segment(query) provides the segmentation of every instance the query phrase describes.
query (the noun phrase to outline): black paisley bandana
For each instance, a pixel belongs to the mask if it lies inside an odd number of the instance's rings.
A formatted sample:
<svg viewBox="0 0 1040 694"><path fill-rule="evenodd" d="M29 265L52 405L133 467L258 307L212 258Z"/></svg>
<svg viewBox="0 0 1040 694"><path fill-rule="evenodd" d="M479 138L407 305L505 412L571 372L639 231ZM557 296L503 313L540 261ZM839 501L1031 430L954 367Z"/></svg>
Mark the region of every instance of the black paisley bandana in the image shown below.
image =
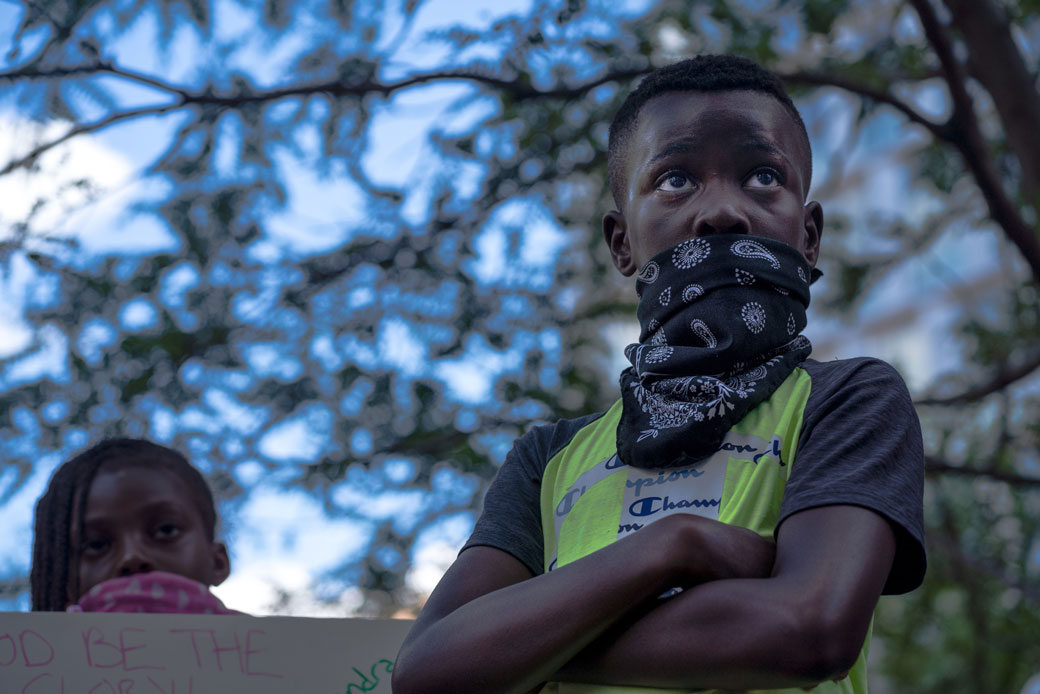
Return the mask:
<svg viewBox="0 0 1040 694"><path fill-rule="evenodd" d="M622 462L640 468L669 468L689 465L717 451L729 429L772 393L811 352L810 342L800 334L806 324L805 310L809 303L810 268L800 252L783 242L733 233L690 239L653 257L638 273L640 343L627 346L625 353L632 365L621 373L622 413L617 432L617 451Z"/></svg>

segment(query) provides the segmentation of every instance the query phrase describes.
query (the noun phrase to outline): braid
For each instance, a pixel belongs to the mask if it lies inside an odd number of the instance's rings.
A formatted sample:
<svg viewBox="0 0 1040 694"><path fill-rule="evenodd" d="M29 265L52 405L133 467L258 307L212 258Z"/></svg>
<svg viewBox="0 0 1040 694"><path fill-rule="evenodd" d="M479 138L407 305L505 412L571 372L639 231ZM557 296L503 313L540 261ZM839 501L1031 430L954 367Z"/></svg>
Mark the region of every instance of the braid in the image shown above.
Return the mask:
<svg viewBox="0 0 1040 694"><path fill-rule="evenodd" d="M69 572L75 550L72 546L73 538L78 538L81 531L83 498L101 464L107 460L103 448L99 445L63 464L53 476L46 492L37 503L35 515L33 557L30 577L32 606L33 611L62 611L76 598L78 571Z"/></svg>
<svg viewBox="0 0 1040 694"><path fill-rule="evenodd" d="M32 610L37 611L62 611L79 597L78 544L82 535L86 495L97 472L105 464L121 466L132 465L159 466L177 475L192 489L210 541L215 537L216 514L213 496L204 478L182 455L171 449L145 440L120 438L105 440L62 464L53 475L47 490L37 503L35 515L33 557L30 575Z"/></svg>

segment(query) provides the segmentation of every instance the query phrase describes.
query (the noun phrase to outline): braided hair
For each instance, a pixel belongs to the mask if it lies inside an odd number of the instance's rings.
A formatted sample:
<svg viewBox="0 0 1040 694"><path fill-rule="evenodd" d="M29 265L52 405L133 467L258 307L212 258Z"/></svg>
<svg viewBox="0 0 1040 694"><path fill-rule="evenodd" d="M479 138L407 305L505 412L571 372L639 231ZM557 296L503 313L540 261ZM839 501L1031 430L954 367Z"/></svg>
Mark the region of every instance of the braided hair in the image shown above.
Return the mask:
<svg viewBox="0 0 1040 694"><path fill-rule="evenodd" d="M37 504L35 512L33 557L30 576L32 611L63 611L79 598L79 540L82 536L86 497L94 478L101 467L156 466L175 475L185 482L192 492L210 542L215 538L216 512L212 492L199 471L181 454L167 447L142 439L115 438L103 441L63 463L53 475L46 491Z"/></svg>

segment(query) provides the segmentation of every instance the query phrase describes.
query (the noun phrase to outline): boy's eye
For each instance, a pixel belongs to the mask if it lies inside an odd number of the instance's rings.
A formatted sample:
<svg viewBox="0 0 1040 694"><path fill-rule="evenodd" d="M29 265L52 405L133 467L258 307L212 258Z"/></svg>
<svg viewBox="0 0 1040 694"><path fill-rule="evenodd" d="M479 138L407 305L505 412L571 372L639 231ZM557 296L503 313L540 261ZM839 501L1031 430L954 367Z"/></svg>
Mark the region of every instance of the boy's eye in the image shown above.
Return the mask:
<svg viewBox="0 0 1040 694"><path fill-rule="evenodd" d="M753 173L746 183L750 187L764 188L769 187L778 187L781 183L779 175L774 171L770 169L762 169Z"/></svg>
<svg viewBox="0 0 1040 694"><path fill-rule="evenodd" d="M689 177L681 172L670 172L661 178L657 186L659 190L669 192L683 189L691 184Z"/></svg>

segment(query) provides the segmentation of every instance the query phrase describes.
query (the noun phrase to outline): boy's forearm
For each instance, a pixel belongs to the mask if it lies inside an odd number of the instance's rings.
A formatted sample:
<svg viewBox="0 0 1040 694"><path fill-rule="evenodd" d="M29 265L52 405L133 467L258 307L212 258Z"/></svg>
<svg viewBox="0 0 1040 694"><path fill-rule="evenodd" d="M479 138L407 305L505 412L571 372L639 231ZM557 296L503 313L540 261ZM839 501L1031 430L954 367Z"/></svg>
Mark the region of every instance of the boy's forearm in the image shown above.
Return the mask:
<svg viewBox="0 0 1040 694"><path fill-rule="evenodd" d="M806 618L796 592L776 584L776 579L733 579L705 583L666 600L641 615L622 620L567 663L551 679L559 681L641 686L710 689L767 689L811 686L849 668L841 658L821 657L813 623Z"/></svg>
<svg viewBox="0 0 1040 694"><path fill-rule="evenodd" d="M461 694L468 692L526 692L541 683L631 609L655 593L665 590L667 569L636 543L616 544L588 557L588 561L576 562L543 575L510 585L472 600L426 627L418 637L405 643L395 667L395 693L438 692Z"/></svg>
<svg viewBox="0 0 1040 694"><path fill-rule="evenodd" d="M785 526L772 578L720 580L693 587L645 612L620 621L558 671L552 679L561 681L703 689L766 689L807 686L845 675L859 656L872 613L890 567L894 550L893 532L881 517L859 507L835 506L810 510L791 517Z"/></svg>
<svg viewBox="0 0 1040 694"><path fill-rule="evenodd" d="M527 692L553 676L561 667L638 607L645 609L664 591L675 586L691 586L718 572L728 576L745 572L765 576L773 564L773 544L745 530L689 516L658 522L634 535L547 574L523 580L474 598L460 594L454 601L461 605L452 610L453 597L433 596L431 609L446 613L431 620L424 614L402 649L395 671L395 692ZM480 567L461 564L459 571L477 571ZM448 584L465 579L446 576Z"/></svg>

